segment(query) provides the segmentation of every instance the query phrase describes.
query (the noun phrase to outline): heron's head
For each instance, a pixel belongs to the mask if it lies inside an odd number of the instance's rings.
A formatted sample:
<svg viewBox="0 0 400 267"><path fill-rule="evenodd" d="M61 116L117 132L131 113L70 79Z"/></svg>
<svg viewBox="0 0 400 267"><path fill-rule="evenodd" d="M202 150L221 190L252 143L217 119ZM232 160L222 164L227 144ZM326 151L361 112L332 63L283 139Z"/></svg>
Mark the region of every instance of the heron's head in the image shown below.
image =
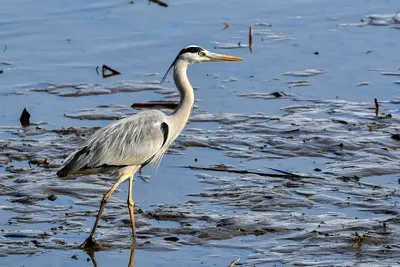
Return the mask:
<svg viewBox="0 0 400 267"><path fill-rule="evenodd" d="M179 60L183 60L187 62L189 64L193 64L206 62L225 61L238 61L243 59L238 57L232 56L213 53L199 46L194 45L190 45L190 46L183 48L179 53L176 59Z"/></svg>
<svg viewBox="0 0 400 267"><path fill-rule="evenodd" d="M185 61L189 65L199 63L207 62L230 61L238 61L242 60L242 58L234 56L213 53L199 46L193 45L189 45L181 50L173 62L164 76L160 83L163 83L169 71L174 67L177 62L181 60Z"/></svg>

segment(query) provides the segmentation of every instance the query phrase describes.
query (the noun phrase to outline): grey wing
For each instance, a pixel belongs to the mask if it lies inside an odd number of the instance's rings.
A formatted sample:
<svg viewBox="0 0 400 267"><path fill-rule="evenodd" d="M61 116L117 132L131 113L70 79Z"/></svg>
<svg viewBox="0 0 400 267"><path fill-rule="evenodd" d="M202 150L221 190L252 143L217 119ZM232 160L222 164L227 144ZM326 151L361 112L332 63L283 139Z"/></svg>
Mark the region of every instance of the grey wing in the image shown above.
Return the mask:
<svg viewBox="0 0 400 267"><path fill-rule="evenodd" d="M62 167L57 173L60 178L83 169L92 169L104 166L128 166L132 165L139 166L144 165L151 161L158 151L162 149L168 137L168 126L165 114L159 111L146 111L121 120L107 126L94 133L91 137L82 144L79 149L72 153L65 161Z"/></svg>

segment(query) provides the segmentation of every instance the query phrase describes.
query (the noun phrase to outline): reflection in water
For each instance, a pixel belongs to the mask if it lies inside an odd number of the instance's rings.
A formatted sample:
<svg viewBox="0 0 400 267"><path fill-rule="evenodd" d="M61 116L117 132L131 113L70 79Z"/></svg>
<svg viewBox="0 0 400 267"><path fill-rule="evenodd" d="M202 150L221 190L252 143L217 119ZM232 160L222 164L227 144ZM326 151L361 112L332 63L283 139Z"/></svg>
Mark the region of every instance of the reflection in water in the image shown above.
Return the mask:
<svg viewBox="0 0 400 267"><path fill-rule="evenodd" d="M99 267L99 265L97 263L95 256L95 250L87 250L86 252L90 258L93 263L93 266L95 267ZM132 246L131 245L130 251L130 255L129 260L128 267L134 267L134 258L135 248Z"/></svg>

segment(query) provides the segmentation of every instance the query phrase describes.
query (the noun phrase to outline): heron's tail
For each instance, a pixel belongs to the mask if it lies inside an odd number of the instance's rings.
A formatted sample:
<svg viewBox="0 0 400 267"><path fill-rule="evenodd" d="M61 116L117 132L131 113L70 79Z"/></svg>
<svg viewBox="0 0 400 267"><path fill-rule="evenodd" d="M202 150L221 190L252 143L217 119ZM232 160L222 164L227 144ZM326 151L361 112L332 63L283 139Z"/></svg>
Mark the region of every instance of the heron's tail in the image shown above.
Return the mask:
<svg viewBox="0 0 400 267"><path fill-rule="evenodd" d="M61 178L67 176L75 171L79 170L79 168L76 164L79 158L82 154L86 153L87 147L83 147L83 148L79 150L74 152L69 156L66 159L63 164L61 168L57 173L57 176Z"/></svg>
<svg viewBox="0 0 400 267"><path fill-rule="evenodd" d="M70 173L66 165L65 167L64 167L57 171L57 176L61 178L68 176Z"/></svg>

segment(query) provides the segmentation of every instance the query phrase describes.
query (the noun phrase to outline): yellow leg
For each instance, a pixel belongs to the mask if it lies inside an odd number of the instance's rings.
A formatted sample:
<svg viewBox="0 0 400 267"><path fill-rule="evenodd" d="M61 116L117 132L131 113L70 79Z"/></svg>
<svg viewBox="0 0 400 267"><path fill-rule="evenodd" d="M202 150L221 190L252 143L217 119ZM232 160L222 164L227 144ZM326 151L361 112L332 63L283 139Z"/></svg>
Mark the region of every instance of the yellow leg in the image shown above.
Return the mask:
<svg viewBox="0 0 400 267"><path fill-rule="evenodd" d="M134 267L134 258L135 248L133 246L129 249L131 250L130 253L130 257L128 265L128 267Z"/></svg>
<svg viewBox="0 0 400 267"><path fill-rule="evenodd" d="M93 267L98 267L97 261L96 260L94 250L88 250L90 251L86 251L86 252L89 256L93 264Z"/></svg>
<svg viewBox="0 0 400 267"><path fill-rule="evenodd" d="M133 174L131 178L130 176L129 185L128 199L127 201L130 217L131 221L131 225L133 238L133 242L136 242L136 231L134 215L134 202L132 198L132 193L133 177L134 177Z"/></svg>
<svg viewBox="0 0 400 267"><path fill-rule="evenodd" d="M82 248L88 248L95 247L96 243L93 238L97 227L101 217L101 215L104 209L106 204L113 193L122 182L126 180L129 176L123 175L121 175L118 180L111 188L103 197L98 214L97 215L95 223L89 236L80 246Z"/></svg>

